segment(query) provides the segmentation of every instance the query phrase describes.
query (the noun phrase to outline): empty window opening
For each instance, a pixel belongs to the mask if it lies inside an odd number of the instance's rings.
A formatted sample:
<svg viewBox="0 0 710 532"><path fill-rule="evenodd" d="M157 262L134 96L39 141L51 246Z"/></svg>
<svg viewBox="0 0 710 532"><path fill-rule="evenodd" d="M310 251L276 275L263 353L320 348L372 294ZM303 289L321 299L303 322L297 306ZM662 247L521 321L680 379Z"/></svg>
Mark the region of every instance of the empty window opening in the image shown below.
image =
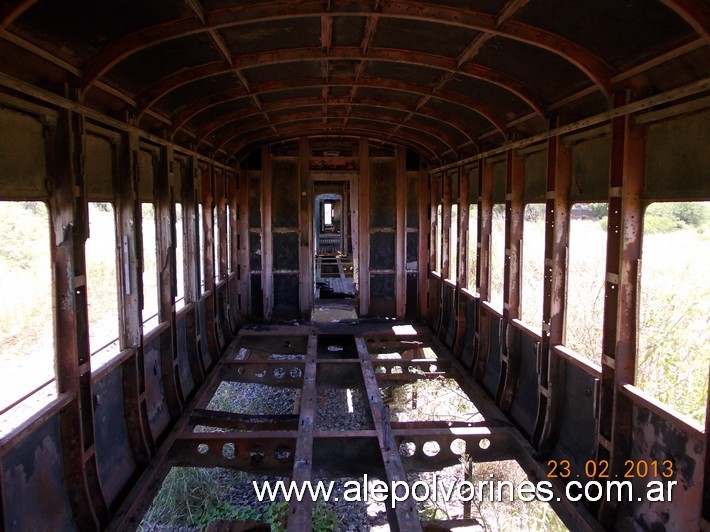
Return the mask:
<svg viewBox="0 0 710 532"><path fill-rule="evenodd" d="M232 244L231 239L231 220L230 207L228 204L226 207L226 247L227 261L226 259L227 267L227 274L232 273L231 254L231 249Z"/></svg>
<svg viewBox="0 0 710 532"><path fill-rule="evenodd" d="M111 203L101 202L88 202L89 234L85 247L90 350L93 355L99 354L109 356L117 355L120 351L119 340L119 324L116 258L116 225L114 208Z"/></svg>
<svg viewBox="0 0 710 532"><path fill-rule="evenodd" d="M221 238L218 220L219 220L218 211L215 207L212 211L213 216L212 217L213 237L212 241L213 245L213 251L212 255L213 259L213 271L215 282L218 282L221 274L221 259L220 238Z"/></svg>
<svg viewBox="0 0 710 532"><path fill-rule="evenodd" d="M451 215L450 236L449 243L450 241L449 260L449 279L455 282L457 278L458 244L458 205L454 204L451 207Z"/></svg>
<svg viewBox="0 0 710 532"><path fill-rule="evenodd" d="M469 220L467 248L467 286L470 291L477 292L477 279L476 270L478 255L478 242L479 238L478 229L478 208L477 204L469 204Z"/></svg>
<svg viewBox="0 0 710 532"><path fill-rule="evenodd" d="M143 312L142 316L143 320L143 331L145 333L155 328L159 323L158 281L157 264L156 229L155 206L151 203L142 203L142 230L143 252Z"/></svg>
<svg viewBox="0 0 710 532"><path fill-rule="evenodd" d="M441 273L442 263L443 229L443 207L441 204L437 206L436 223L436 241L435 262L436 266L435 271Z"/></svg>
<svg viewBox="0 0 710 532"><path fill-rule="evenodd" d="M608 205L604 203L573 204L571 211L566 309L566 334L564 343L582 357L597 364L601 363L602 336L603 322L607 235L606 228Z"/></svg>
<svg viewBox="0 0 710 532"><path fill-rule="evenodd" d="M202 295L205 291L205 270L204 266L205 262L204 243L204 232L203 209L202 205L198 203L198 231L197 235L199 243L199 255L198 259L199 269L199 295Z"/></svg>
<svg viewBox="0 0 710 532"><path fill-rule="evenodd" d="M504 275L505 239L505 205L501 204L495 204L492 210L492 227L490 245L490 292L489 301L493 307L501 311L503 309Z"/></svg>
<svg viewBox="0 0 710 532"><path fill-rule="evenodd" d="M541 331L543 308L544 280L545 228L545 204L527 204L524 209L523 222L523 231L521 281L521 321L532 327L534 331Z"/></svg>
<svg viewBox="0 0 710 532"><path fill-rule="evenodd" d="M49 216L47 206L41 202L19 202L5 201L0 203L0 233L3 237L0 241L0 288L5 304L0 307L0 393L0 414L4 412L30 394L48 385L53 393L57 390L52 383L54 379L54 335L52 269Z"/></svg>
<svg viewBox="0 0 710 532"><path fill-rule="evenodd" d="M175 309L178 310L184 307L185 302L184 253L184 231L183 208L182 204L178 203L175 206L175 258L176 291L175 298Z"/></svg>
<svg viewBox="0 0 710 532"><path fill-rule="evenodd" d="M710 358L710 285L707 280L707 268L710 261L710 202L653 203L645 211L642 251L639 338L637 361L636 385L659 400L704 425Z"/></svg>

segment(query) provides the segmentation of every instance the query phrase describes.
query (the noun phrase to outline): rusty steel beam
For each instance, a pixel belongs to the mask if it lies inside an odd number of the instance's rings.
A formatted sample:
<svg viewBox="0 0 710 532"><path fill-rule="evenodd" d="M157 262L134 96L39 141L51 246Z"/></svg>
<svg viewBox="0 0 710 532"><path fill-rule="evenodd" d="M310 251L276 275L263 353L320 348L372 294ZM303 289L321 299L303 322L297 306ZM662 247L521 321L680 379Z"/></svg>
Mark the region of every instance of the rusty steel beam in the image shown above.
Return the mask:
<svg viewBox="0 0 710 532"><path fill-rule="evenodd" d="M346 121L366 122L375 126L382 124L383 134L393 135L400 128L416 132L423 136L433 139L440 144L453 151L456 144L456 139L436 128L422 123L413 123L404 127L400 124L390 131L386 129L395 125L377 112L363 112L353 113L349 117L341 116L327 116L306 111L295 110L291 113L285 113L265 124L253 121L244 121L239 127L237 133L230 131L215 141L215 154L224 149L228 145L239 140L241 136L246 136L265 127L274 127L312 121L321 121L324 127L342 127L347 129Z"/></svg>
<svg viewBox="0 0 710 532"><path fill-rule="evenodd" d="M301 98L293 100L286 100L274 102L264 106L263 112L257 112L241 110L223 114L204 125L195 134L195 145L198 146L219 129L234 122L271 112L295 109L333 107L361 108L365 109L369 108L399 111L410 111L406 105L391 101L369 99L354 103L330 100L326 102L318 99L308 98ZM414 115L428 118L441 123L450 128L455 129L472 144L477 144L478 140L468 129L468 125L459 120L454 116L450 117L443 113L434 110L422 109L417 111ZM350 117L350 110L345 115Z"/></svg>
<svg viewBox="0 0 710 532"><path fill-rule="evenodd" d="M298 426L298 415L258 415L246 414L200 409L195 409L190 416L190 424L195 426L200 425L208 427L228 429L231 430L265 430L269 431L276 430L297 430Z"/></svg>
<svg viewBox="0 0 710 532"><path fill-rule="evenodd" d="M205 11L206 24L192 17L172 20L139 30L105 47L82 66L83 77L82 94L86 94L100 77L124 59L144 49L175 39L216 29L276 20L319 17L323 15L323 7L320 0L306 0L285 10L279 5L254 5ZM499 24L496 16L469 9L429 4L418 1L394 1L378 6L377 16L447 24L493 34L497 36L511 39L552 52L581 70L605 95L609 94L610 67L579 44L557 35L513 20L506 20ZM349 16L368 17L373 15L371 4L362 0L341 11L335 8L328 11L329 16Z"/></svg>
<svg viewBox="0 0 710 532"><path fill-rule="evenodd" d="M424 100L413 111L417 111L431 98L461 105L467 107L487 120L504 136L507 129L506 122L497 110L466 95L439 90L435 92L419 85L385 78L367 78L356 81L352 78L330 77L326 81L320 78L292 79L265 83L252 87L250 91L245 88L227 91L223 99L227 101L241 97L256 97L263 92L275 92L287 89L316 88L344 85L349 86L381 88L422 95ZM208 66L182 70L158 82L137 98L139 120L148 111L150 106L173 90L203 78L213 76L213 72L221 70L221 64L213 63ZM211 107L218 98L212 95L209 99ZM261 103L255 106L261 111ZM177 123L182 123L178 118Z"/></svg>
<svg viewBox="0 0 710 532"><path fill-rule="evenodd" d="M359 316L369 316L370 288L369 266L370 262L369 214L370 210L370 167L369 144L367 138L360 138L358 146L358 158L359 168L358 191L359 195L357 199L358 211L358 229L359 241L357 263L358 278L356 292L358 297L357 304L357 311Z"/></svg>
<svg viewBox="0 0 710 532"><path fill-rule="evenodd" d="M612 120L611 159L609 175L609 199L604 314L601 367L602 371L597 456L608 461L611 474L622 474L632 436L633 426L631 401L618 391L622 386L635 383L638 325L639 287L644 207L642 200L645 168L645 144L643 128L633 126L628 115ZM599 508L598 519L607 527L614 521L618 502L602 501ZM615 96L615 107L628 103L629 94L620 93Z"/></svg>
<svg viewBox="0 0 710 532"><path fill-rule="evenodd" d="M317 402L317 383L316 378L317 336L309 336L303 383L301 391L298 431L294 454L294 459L291 478L298 486L307 481L311 481L313 464L313 432L315 428L315 421ZM313 507L314 501L307 497L302 501L292 500L289 505L289 515L287 523L287 530L297 532L308 529L311 525L311 511Z"/></svg>
<svg viewBox="0 0 710 532"><path fill-rule="evenodd" d="M707 44L710 40L710 6L705 2L700 2L692 0L659 0L665 5L672 10L694 29Z"/></svg>
<svg viewBox="0 0 710 532"><path fill-rule="evenodd" d="M428 90L416 84L382 78L362 78L356 82L351 78L330 78L327 87L342 86L355 86L359 87L383 89L425 96L431 94ZM237 99L252 96L245 89L233 89L197 102L177 114L173 120L175 124L175 131L184 126L187 121L201 112L211 107ZM258 95L289 90L294 86L301 88L322 88L322 81L314 78L303 78L296 80L289 80L277 82L268 82L252 87L252 93ZM490 121L486 114L489 110L481 106L478 102L460 94L440 92L437 96L433 94L432 98L454 104L466 108ZM495 119L492 124L502 133L505 126L503 120Z"/></svg>
<svg viewBox="0 0 710 532"><path fill-rule="evenodd" d="M501 371L496 399L502 411L507 413L511 407L519 375L520 363L520 348L517 344L512 326L512 320L520 318L521 306L523 216L524 210L523 196L524 190L524 161L511 150L507 153L506 192L505 248L504 271L504 302L502 319L501 352Z"/></svg>
<svg viewBox="0 0 710 532"><path fill-rule="evenodd" d="M394 437L390 423L389 407L383 404L379 388L375 376L375 371L364 338L358 337L355 341L357 348L368 404L376 430L387 482L391 485L395 482L407 482L407 477L397 443ZM400 530L413 531L422 530L415 504L410 494L406 499L401 501L396 505L388 504L388 519L392 530Z"/></svg>
<svg viewBox="0 0 710 532"><path fill-rule="evenodd" d="M381 130L388 122L381 121L374 124L364 123L348 127L346 132L342 125L332 124L325 128L320 123L320 118L309 120L305 120L281 126L279 132L283 138L296 138L316 134L331 136L341 134L355 134L360 133L364 136L388 142L394 142L387 139L387 132ZM438 158L440 153L450 149L446 144L442 149L442 143L428 135L424 135L411 128L408 136L396 136L397 141L400 145L412 147L418 152L425 151ZM232 156L243 151L246 147L279 140L269 127L264 127L243 138L235 139L236 143L232 145L224 146L225 151ZM318 122L318 124L308 124L313 122Z"/></svg>
<svg viewBox="0 0 710 532"><path fill-rule="evenodd" d="M548 156L546 195L544 292L543 297L543 318L541 340L538 356L538 381L539 395L538 410L533 437L533 444L542 451L549 451L560 421L561 402L564 396L564 381L561 374L559 355L554 351L554 346L562 344L564 336L564 329L566 294L566 277L569 243L570 206L569 201L572 167L571 149L563 144L559 136L550 139L547 146Z"/></svg>
<svg viewBox="0 0 710 532"><path fill-rule="evenodd" d="M483 160L479 164L478 177L479 187L478 206L477 210L479 243L478 243L476 268L478 283L479 302L478 307L478 316L475 323L473 375L478 381L482 380L485 370L488 353L489 339L489 325L490 317L489 313L481 303L490 299L490 267L491 245L493 200L493 170L492 165Z"/></svg>
<svg viewBox="0 0 710 532"><path fill-rule="evenodd" d="M261 224L262 228L261 271L261 277L263 300L263 314L266 321L270 321L274 306L273 281L273 247L272 218L273 202L272 195L273 189L272 170L272 160L269 145L264 145L261 149L261 173L260 177L261 193Z"/></svg>
<svg viewBox="0 0 710 532"><path fill-rule="evenodd" d="M392 144L381 133L374 130L361 127L350 127L347 131L332 131L324 130L322 126L307 128L300 126L285 128L281 128L280 132L282 139L276 138L273 133L262 133L242 142L238 146L231 148L226 160L231 160L240 155L240 159L253 149L264 143L284 142L304 137L311 139L323 138L332 140L334 136L356 140L363 137L371 139L377 142ZM415 140L405 137L397 137L397 144L411 149L421 154L426 154L434 160L438 161L439 157L436 147L425 141L419 139Z"/></svg>

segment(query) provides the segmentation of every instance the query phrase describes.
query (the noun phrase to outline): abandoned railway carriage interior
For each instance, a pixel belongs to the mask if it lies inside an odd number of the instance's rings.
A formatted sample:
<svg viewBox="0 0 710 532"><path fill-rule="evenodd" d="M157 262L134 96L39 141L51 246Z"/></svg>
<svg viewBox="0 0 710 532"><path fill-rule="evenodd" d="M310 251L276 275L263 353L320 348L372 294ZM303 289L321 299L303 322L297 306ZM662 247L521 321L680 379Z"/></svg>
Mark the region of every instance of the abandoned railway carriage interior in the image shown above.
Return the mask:
<svg viewBox="0 0 710 532"><path fill-rule="evenodd" d="M0 375L0 530L162 530L180 526L234 530L283 525L287 530L388 529L710 530L710 454L708 448L710 192L710 6L706 0L120 0L3 0L0 4ZM257 501L251 480L358 480L364 475L401 488L378 502ZM178 475L189 493L185 472L222 480L214 501L186 509L178 488L165 492ZM423 496L435 473L471 486L449 501ZM170 499L183 518L156 520L157 505ZM526 503L525 480L536 496Z"/></svg>

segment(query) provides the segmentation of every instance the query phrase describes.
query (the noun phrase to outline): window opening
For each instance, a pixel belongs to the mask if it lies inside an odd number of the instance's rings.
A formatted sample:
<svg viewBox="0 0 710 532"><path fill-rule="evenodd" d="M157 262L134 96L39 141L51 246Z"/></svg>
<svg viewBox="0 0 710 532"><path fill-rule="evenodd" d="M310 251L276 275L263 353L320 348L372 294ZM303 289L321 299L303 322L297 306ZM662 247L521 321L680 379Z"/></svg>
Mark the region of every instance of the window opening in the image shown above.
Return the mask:
<svg viewBox="0 0 710 532"><path fill-rule="evenodd" d="M710 202L652 203L645 211L642 250L639 338L637 361L636 386L683 414L704 425L710 358L710 284L707 280L707 268L710 261Z"/></svg>

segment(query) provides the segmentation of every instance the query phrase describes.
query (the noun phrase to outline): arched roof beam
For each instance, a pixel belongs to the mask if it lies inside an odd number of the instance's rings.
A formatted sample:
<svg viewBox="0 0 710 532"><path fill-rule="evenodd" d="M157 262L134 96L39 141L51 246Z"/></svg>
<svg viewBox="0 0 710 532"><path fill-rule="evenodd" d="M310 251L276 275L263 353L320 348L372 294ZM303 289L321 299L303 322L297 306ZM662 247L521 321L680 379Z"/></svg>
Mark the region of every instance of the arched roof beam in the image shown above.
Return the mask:
<svg viewBox="0 0 710 532"><path fill-rule="evenodd" d="M535 27L512 20L505 20L498 26L497 16L474 10L415 1L394 0L384 3L377 3L377 10L373 11L371 2L367 0L351 0L342 11L335 5L327 13L328 17L349 16L367 17L372 16L407 19L450 25L488 33L522 42L551 52L563 58L585 73L605 96L609 96L612 71L608 65L578 43ZM286 19L310 17L321 17L324 13L321 0L304 0L289 5L286 10L283 5L271 3L225 8L205 12L205 23L190 17L172 20L130 34L105 47L83 65L82 95L88 91L100 77L124 59L141 50L181 37L233 26Z"/></svg>
<svg viewBox="0 0 710 532"><path fill-rule="evenodd" d="M248 138L250 133L264 129L270 129L277 135L281 136L289 132L291 127L297 128L310 122L317 122L321 124L320 129L340 129L347 132L364 127L360 124L349 127L345 122L345 118L326 118L324 124L324 117L320 116L307 115L303 117L295 116L273 121L269 124L260 124L249 129L242 129L236 134L216 142L214 152L217 153L222 150L231 151L226 147L234 142L240 143L243 137ZM407 136L418 139L418 142L431 148L432 153L439 155L451 152L453 154L457 153L454 146L441 137L438 131L430 129L428 131L406 125L402 128L408 130ZM395 134L399 124L375 118L355 118L366 123L368 130L382 136L386 139Z"/></svg>
<svg viewBox="0 0 710 532"><path fill-rule="evenodd" d="M706 42L710 42L710 5L707 1L687 0L659 0L687 22Z"/></svg>
<svg viewBox="0 0 710 532"><path fill-rule="evenodd" d="M281 80L277 82L269 82L258 85L252 85L249 90L243 89L241 95L250 97L255 94L277 90L344 85L361 87L366 86L377 88L387 88L456 103L468 108L486 119L505 137L506 133L506 121L496 110L473 99L463 95L439 90L435 92L420 85L382 78L361 78L356 82L351 78L332 77L325 83L322 78L312 78ZM208 67L203 65L199 71L193 70L183 70L159 82L138 99L139 105L144 113L147 108L145 104L149 101L155 101L151 95L158 91L165 95L163 85L171 87L170 91L205 77L209 77L205 72L215 65Z"/></svg>
<svg viewBox="0 0 710 532"><path fill-rule="evenodd" d="M403 104L399 105L394 102L375 100L351 104L348 97L343 97L334 101L330 98L328 103L318 99L306 98L279 101L263 107L263 111L253 110L241 110L225 114L205 125L196 132L195 137L196 146L216 130L233 122L250 117L261 116L266 113L291 109L313 108L332 107L344 107L348 106L384 109L409 112L410 108ZM454 118L438 112L424 109L420 109L414 115L425 117L442 123L456 130L471 143L477 144L477 138L466 130L466 124Z"/></svg>
<svg viewBox="0 0 710 532"><path fill-rule="evenodd" d="M235 68L240 70L275 64L305 61L359 60L372 61L393 62L433 68L454 74L462 74L494 85L514 95L525 103L542 118L545 118L545 109L548 103L530 87L516 78L489 68L471 63L458 67L455 58L398 49L371 48L367 56L363 58L359 47L331 47L329 51L325 51L320 48L289 49L237 57L233 65L227 65L221 62L215 62L194 66L178 78L175 82L180 82L191 75L196 81L196 76L209 76L230 72ZM146 109L173 89L169 86L157 83L155 93L145 95L145 102L139 98ZM145 110L139 108L139 113Z"/></svg>
<svg viewBox="0 0 710 532"><path fill-rule="evenodd" d="M322 127L304 128L302 124L294 124L284 128L280 132L283 138L276 138L271 128L263 128L259 131L242 140L236 145L227 149L227 160L254 147L268 143L284 142L306 136L323 138L338 137L364 137L384 143L390 143L403 146L415 150L427 160L442 160L437 151L436 147L426 140L407 138L399 136L388 138L379 131L365 128L348 128L347 132L324 132Z"/></svg>
<svg viewBox="0 0 710 532"><path fill-rule="evenodd" d="M39 0L10 0L12 1L7 1L0 5L0 31L4 30L8 27L24 12L35 4Z"/></svg>

